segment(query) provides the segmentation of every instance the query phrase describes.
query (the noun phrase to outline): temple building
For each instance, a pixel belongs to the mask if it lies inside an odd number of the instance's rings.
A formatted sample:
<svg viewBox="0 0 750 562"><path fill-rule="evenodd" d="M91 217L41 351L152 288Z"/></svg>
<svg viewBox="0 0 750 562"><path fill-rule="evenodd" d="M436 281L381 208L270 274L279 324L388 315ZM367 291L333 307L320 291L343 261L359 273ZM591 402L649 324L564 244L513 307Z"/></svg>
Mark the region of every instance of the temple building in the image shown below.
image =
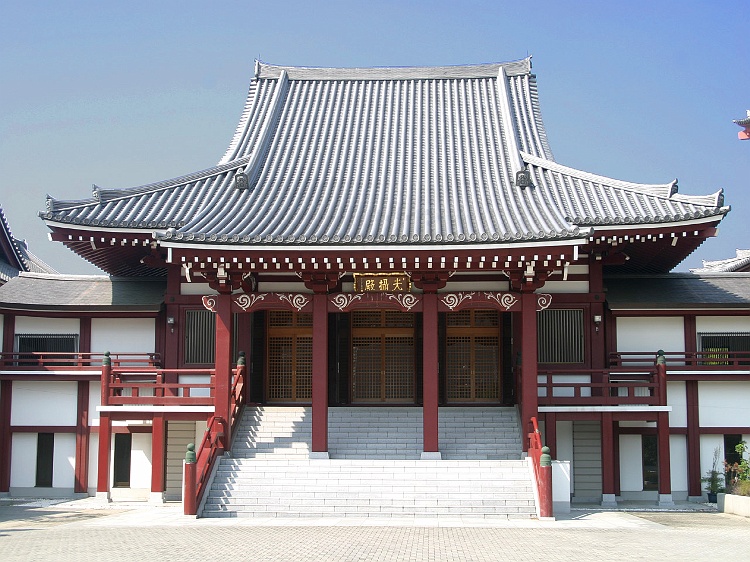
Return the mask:
<svg viewBox="0 0 750 562"><path fill-rule="evenodd" d="M530 58L508 63L445 67L351 68L288 67L256 62L244 108L230 144L215 166L146 185L115 190L94 186L92 196L67 202L50 197L41 216L55 240L106 272L110 277L74 277L26 273L0 287L3 339L0 493L95 493L103 498L180 499L181 465L187 443L197 442L202 514L272 513L451 513L524 515L500 482L490 492L439 484L425 500L423 482L394 492L393 481L449 471L453 483L508 469L518 481L536 429L555 460L568 462L566 500L612 504L624 498L665 502L702 498L701 476L710 469L715 448L724 452L750 432L745 404L750 395L750 287L746 273L674 274L669 272L711 236L729 210L721 190L707 195L681 195L676 180L650 185L609 178L555 162L545 132ZM349 475L348 488L321 490L321 504L284 491L318 471ZM248 504L231 484L247 474L265 474L281 458L287 468L270 479L280 495L259 492ZM378 500L376 472L390 474Z"/></svg>

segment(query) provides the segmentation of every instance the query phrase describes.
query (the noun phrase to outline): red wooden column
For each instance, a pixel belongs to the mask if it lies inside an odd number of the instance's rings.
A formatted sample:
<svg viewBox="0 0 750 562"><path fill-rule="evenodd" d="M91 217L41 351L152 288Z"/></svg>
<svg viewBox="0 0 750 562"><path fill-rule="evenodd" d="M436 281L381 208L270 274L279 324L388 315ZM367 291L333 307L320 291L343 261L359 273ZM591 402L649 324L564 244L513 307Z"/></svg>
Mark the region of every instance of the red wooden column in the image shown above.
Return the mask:
<svg viewBox="0 0 750 562"><path fill-rule="evenodd" d="M440 459L438 438L439 430L439 414L438 410L439 392L438 361L438 296L436 292L425 292L422 299L423 311L423 448L422 459Z"/></svg>
<svg viewBox="0 0 750 562"><path fill-rule="evenodd" d="M699 402L698 381L686 381L687 437L687 462L688 494L689 498L700 498L702 494L701 480L700 455L700 433Z"/></svg>
<svg viewBox="0 0 750 562"><path fill-rule="evenodd" d="M76 436L75 457L74 480L74 491L77 493L86 493L88 489L88 476L90 429L89 426L89 395L90 385L89 381L79 381L77 387L77 417Z"/></svg>
<svg viewBox="0 0 750 562"><path fill-rule="evenodd" d="M602 468L602 506L616 506L615 461L614 428L613 416L611 412L606 412L602 414L601 427L601 446Z"/></svg>
<svg viewBox="0 0 750 562"><path fill-rule="evenodd" d="M231 413L232 367L231 347L232 343L232 331L233 327L231 305L231 293L225 292L212 297L215 301L214 310L216 314L215 353L215 395L214 399L215 409L215 415L223 418L226 422L224 441L224 450L229 451L231 447L232 432L231 423L232 417Z"/></svg>
<svg viewBox="0 0 750 562"><path fill-rule="evenodd" d="M12 387L12 381L8 380L0 381L0 492L5 493L9 492L10 485L11 453L12 437L10 431L11 423Z"/></svg>
<svg viewBox="0 0 750 562"><path fill-rule="evenodd" d="M530 430L530 418L538 416L538 364L537 341L537 309L538 295L531 293L523 293L521 298L522 302L521 322L522 326L521 343L521 401L520 408L524 451L528 450L528 441L525 436Z"/></svg>
<svg viewBox="0 0 750 562"><path fill-rule="evenodd" d="M166 424L163 414L155 414L152 421L152 465L151 492L150 503L164 503L165 481L165 464Z"/></svg>
<svg viewBox="0 0 750 562"><path fill-rule="evenodd" d="M108 502L110 498L109 490L110 462L111 436L111 420L108 413L100 412L98 454L97 494L97 497Z"/></svg>
<svg viewBox="0 0 750 562"><path fill-rule="evenodd" d="M328 313L327 309L328 303L328 298L325 291L317 290L313 296L313 338L312 361L312 445L311 458L328 458Z"/></svg>
<svg viewBox="0 0 750 562"><path fill-rule="evenodd" d="M657 437L658 459L658 468L659 472L658 483L659 505L672 505L673 503L671 492L671 468L670 455L669 416L669 412L659 412L657 420Z"/></svg>
<svg viewBox="0 0 750 562"><path fill-rule="evenodd" d="M111 437L112 429L110 415L106 412L100 412L99 425L98 457L97 462L98 467L97 480L97 498L107 501L110 501L109 486ZM101 385L101 405L108 406L110 388L109 384L111 379L111 362L109 356L109 352L106 351L102 366Z"/></svg>

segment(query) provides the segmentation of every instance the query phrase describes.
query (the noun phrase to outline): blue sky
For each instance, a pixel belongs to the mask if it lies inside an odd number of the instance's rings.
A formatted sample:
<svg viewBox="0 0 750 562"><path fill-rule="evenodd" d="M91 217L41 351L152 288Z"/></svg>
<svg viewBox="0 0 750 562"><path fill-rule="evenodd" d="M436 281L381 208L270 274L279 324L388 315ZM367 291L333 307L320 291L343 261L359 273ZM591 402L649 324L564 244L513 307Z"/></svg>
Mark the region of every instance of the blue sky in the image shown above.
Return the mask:
<svg viewBox="0 0 750 562"><path fill-rule="evenodd" d="M214 165L224 153L242 109L255 57L274 64L321 66L396 66L465 64L514 60L533 55L543 117L555 159L563 164L623 180L661 184L677 177L682 194L709 194L722 187L733 210L720 226L719 236L707 242L677 269L700 266L701 260L732 257L736 248L750 248L745 222L750 210L750 141L739 142L733 119L742 118L749 107L750 1L496 1L212 1L67 1L1 0L0 5L0 200L15 236L29 240L31 250L63 273L99 272L59 244L47 241L47 228L37 216L48 193L60 199L88 198L92 184L116 189L150 183Z"/></svg>

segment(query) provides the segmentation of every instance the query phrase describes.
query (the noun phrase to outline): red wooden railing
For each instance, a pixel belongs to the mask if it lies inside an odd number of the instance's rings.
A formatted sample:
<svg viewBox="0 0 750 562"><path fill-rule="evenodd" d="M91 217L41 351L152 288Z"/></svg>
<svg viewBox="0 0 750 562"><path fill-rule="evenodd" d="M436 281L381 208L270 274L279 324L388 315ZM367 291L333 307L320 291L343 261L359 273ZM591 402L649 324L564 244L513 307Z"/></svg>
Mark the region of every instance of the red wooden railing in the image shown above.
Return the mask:
<svg viewBox="0 0 750 562"><path fill-rule="evenodd" d="M226 420L219 416L214 416L210 419L202 441L196 452L196 464L192 467L186 466L186 471L195 469L195 502L190 501L186 503L186 514L195 515L206 491L212 470L219 457L226 451L230 450L231 445L229 436L234 434L234 430L240 418L242 408L245 402L246 374L246 368L243 356L233 374L233 379L231 399L231 424L228 431ZM185 495L190 493L186 486ZM192 509L187 509L188 504ZM192 514L187 511L194 511Z"/></svg>
<svg viewBox="0 0 750 562"><path fill-rule="evenodd" d="M656 368L644 368L632 369L559 369L538 371L538 404L543 405L625 405L631 404L646 405L666 405L666 398Z"/></svg>
<svg viewBox="0 0 750 562"><path fill-rule="evenodd" d="M535 483L539 505L539 517L553 517L552 478L549 454L549 449L543 446L536 416L530 419L531 430L528 436L529 441L528 450L528 454L531 459L534 472ZM543 456L547 457L543 463Z"/></svg>
<svg viewBox="0 0 750 562"><path fill-rule="evenodd" d="M105 405L201 405L214 406L215 373L214 369L154 369L112 368L107 387L108 393ZM179 382L181 376L200 376L209 382Z"/></svg>
<svg viewBox="0 0 750 562"><path fill-rule="evenodd" d="M750 370L750 352L714 351L682 352L662 352L670 371L693 370L707 371L718 370ZM609 362L612 367L621 367L651 365L656 364L658 352L615 352L609 354Z"/></svg>
<svg viewBox="0 0 750 562"><path fill-rule="evenodd" d="M100 367L106 354L102 353L60 352L1 352L0 357L0 368L16 370L75 370L84 367ZM109 355L113 368L126 365L136 367L159 367L161 360L159 353L111 353Z"/></svg>

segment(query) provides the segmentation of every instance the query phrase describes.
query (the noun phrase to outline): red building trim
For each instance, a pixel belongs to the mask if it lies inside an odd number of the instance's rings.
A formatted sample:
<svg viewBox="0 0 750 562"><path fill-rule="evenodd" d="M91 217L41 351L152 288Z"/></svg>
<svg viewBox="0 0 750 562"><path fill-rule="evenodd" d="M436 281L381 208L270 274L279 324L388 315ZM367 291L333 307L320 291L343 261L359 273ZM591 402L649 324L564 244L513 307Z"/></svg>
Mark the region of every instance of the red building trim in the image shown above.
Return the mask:
<svg viewBox="0 0 750 562"><path fill-rule="evenodd" d="M112 429L110 417L104 413L100 413L98 452L98 458L97 493L109 493L110 469L111 429Z"/></svg>
<svg viewBox="0 0 750 562"><path fill-rule="evenodd" d="M231 442L231 421L232 417L231 404L232 377L233 373L231 352L232 342L233 319L231 309L231 294L224 293L211 297L215 302L216 324L215 357L215 415L227 421L224 439L225 449L229 450Z"/></svg>
<svg viewBox="0 0 750 562"><path fill-rule="evenodd" d="M614 423L612 413L606 412L601 415L601 446L602 468L602 494L616 495L617 491L615 475L616 465L615 458Z"/></svg>
<svg viewBox="0 0 750 562"><path fill-rule="evenodd" d="M696 497L702 495L701 484L700 453L700 430L699 407L699 390L697 381L686 381L686 388L687 445L687 466L688 488L688 496L692 496Z"/></svg>

